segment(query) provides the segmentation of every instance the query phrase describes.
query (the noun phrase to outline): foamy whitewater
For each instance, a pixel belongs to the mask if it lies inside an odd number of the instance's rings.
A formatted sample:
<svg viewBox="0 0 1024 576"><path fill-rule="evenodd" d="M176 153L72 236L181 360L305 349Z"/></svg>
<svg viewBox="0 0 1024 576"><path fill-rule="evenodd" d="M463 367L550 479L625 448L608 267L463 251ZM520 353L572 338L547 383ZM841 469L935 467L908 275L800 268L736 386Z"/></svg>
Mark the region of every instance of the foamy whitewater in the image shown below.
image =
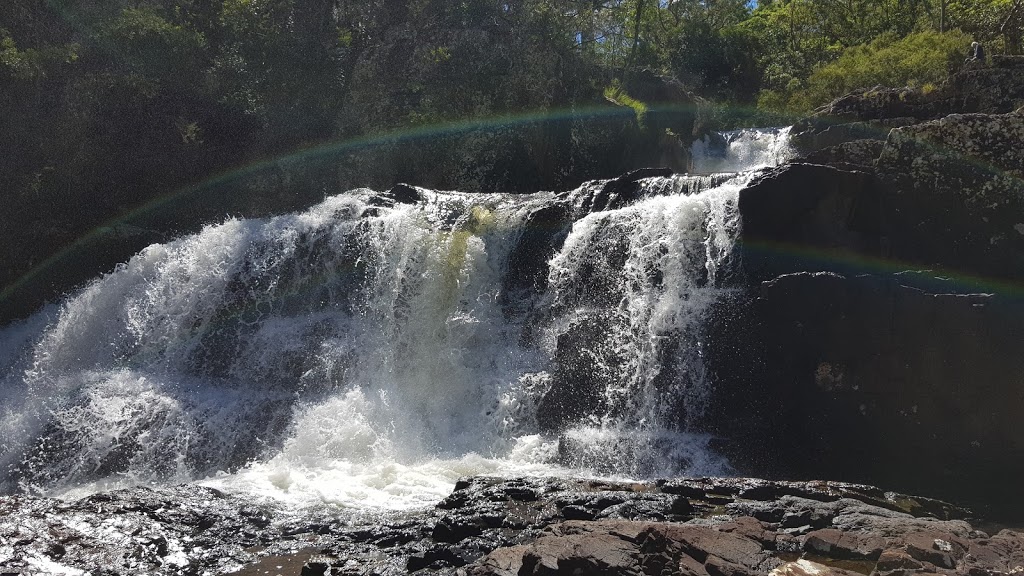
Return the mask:
<svg viewBox="0 0 1024 576"><path fill-rule="evenodd" d="M709 160L706 142L694 146L695 165L738 176L653 178L643 181L643 198L619 209L590 213L580 208L597 183L566 194L511 195L421 191L422 203L393 203L366 189L334 196L302 213L266 219L230 220L168 243L151 246L61 303L0 331L0 489L72 497L116 487L191 481L302 506L328 503L356 509L406 509L430 505L448 494L456 478L471 474L649 476L728 473L728 464L707 447L708 438L688 431L688 420L713 390L701 364L701 330L709 307L728 289L718 278L739 232L736 197L751 175L748 169L782 161L786 132L776 131L736 134L722 156ZM562 233L542 287L521 283L512 253L526 240L531 215L558 202L575 212ZM594 410L556 432L538 422L538 408L556 381L567 378L566 356L586 359L585 376L600 389Z"/></svg>

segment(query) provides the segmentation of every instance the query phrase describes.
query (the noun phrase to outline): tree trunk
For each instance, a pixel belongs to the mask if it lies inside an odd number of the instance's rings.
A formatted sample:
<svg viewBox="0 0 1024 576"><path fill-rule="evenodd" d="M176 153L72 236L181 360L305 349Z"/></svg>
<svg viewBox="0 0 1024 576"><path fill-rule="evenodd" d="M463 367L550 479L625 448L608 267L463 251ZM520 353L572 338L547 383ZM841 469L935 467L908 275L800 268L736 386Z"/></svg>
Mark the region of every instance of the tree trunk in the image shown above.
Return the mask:
<svg viewBox="0 0 1024 576"><path fill-rule="evenodd" d="M627 71L632 69L636 62L636 54L639 46L641 22L645 0L636 0L636 8L634 17L633 43L627 62Z"/></svg>
<svg viewBox="0 0 1024 576"><path fill-rule="evenodd" d="M1001 25L1000 30L1004 38L1005 49L1007 54L1014 55L1019 54L1022 34L1021 25L1021 18L1017 11L1024 5L1024 0L1016 0L1012 6L1006 18Z"/></svg>

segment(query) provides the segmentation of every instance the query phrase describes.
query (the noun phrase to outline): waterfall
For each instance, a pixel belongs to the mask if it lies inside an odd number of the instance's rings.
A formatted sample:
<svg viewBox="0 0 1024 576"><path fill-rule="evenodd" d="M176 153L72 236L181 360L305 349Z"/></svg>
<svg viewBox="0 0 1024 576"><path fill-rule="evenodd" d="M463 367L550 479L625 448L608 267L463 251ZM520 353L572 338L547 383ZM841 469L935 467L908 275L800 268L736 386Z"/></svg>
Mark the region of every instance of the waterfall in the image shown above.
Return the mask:
<svg viewBox="0 0 1024 576"><path fill-rule="evenodd" d="M751 174L645 178L636 183L636 197L594 208L611 183L588 183L569 193L516 196L433 191L408 187L384 194L362 189L334 196L303 212L266 219L232 219L168 243L153 245L57 305L0 331L0 489L74 495L131 484L194 481L302 503L329 501L343 506L400 508L427 505L445 494L456 477L469 473L650 475L724 473L728 467L687 424L711 389L702 365L702 327L710 306L729 288L720 279L738 233L737 194Z"/></svg>
<svg viewBox="0 0 1024 576"><path fill-rule="evenodd" d="M792 155L789 145L789 137L790 127L765 129L745 129L726 132L709 134L694 143L692 149L692 172L699 174L710 174L728 172L746 172L776 165L782 163Z"/></svg>

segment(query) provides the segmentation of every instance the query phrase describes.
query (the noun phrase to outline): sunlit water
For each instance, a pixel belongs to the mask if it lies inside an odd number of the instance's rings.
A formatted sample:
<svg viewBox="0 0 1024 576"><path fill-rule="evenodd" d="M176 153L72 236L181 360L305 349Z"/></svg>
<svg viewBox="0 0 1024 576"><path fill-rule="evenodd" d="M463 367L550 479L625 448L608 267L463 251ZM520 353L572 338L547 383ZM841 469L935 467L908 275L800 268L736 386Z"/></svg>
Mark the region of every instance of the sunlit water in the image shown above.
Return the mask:
<svg viewBox="0 0 1024 576"><path fill-rule="evenodd" d="M688 422L714 390L703 370L701 330L710 306L728 289L717 279L739 233L736 198L750 173L734 176L652 178L643 182L645 195L630 206L589 214L579 209L593 184L566 195L543 193L526 196L423 191L424 203L390 205L368 189L332 197L302 213L268 219L230 220L168 243L151 246L60 304L0 331L0 488L71 497L122 486L192 481L301 506L327 503L352 509L406 509L430 505L447 494L458 477L472 474L641 476L728 473L728 464L706 446L709 438L689 431ZM600 388L597 408L562 431L543 430L536 409L555 379L559 343L587 329L595 333L576 353ZM512 291L510 256L522 240L531 212L559 202L578 212L557 235L561 244L550 259L545 287ZM764 146L761 133L750 132L748 148L728 148L737 165L715 161L716 172L734 172L779 161L785 133L773 132L777 147ZM750 160L767 149L772 159Z"/></svg>
<svg viewBox="0 0 1024 576"><path fill-rule="evenodd" d="M699 174L709 174L725 172L742 172L756 170L777 165L787 160L792 154L789 144L790 127L765 129L744 129L708 135L694 143L692 149L692 172Z"/></svg>

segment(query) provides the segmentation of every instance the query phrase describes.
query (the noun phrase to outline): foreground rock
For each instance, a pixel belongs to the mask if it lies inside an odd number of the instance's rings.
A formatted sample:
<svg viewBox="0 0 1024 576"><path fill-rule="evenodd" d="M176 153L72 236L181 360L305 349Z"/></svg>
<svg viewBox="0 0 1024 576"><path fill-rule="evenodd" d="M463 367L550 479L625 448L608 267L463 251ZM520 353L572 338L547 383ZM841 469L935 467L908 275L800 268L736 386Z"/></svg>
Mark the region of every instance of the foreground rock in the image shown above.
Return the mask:
<svg viewBox="0 0 1024 576"><path fill-rule="evenodd" d="M138 574L394 574L421 573L491 575L534 574L687 574L711 576L826 574L1012 574L1024 570L1024 534L1005 529L989 536L962 519L966 511L942 502L886 492L870 486L832 482L776 482L753 479L694 478L642 483L547 479L504 479L477 477L460 481L451 495L433 509L416 514L355 515L341 511L288 511L273 503L258 504L207 488L184 486L155 490L141 488L96 495L72 503L24 496L0 497L0 570L5 574Z"/></svg>

